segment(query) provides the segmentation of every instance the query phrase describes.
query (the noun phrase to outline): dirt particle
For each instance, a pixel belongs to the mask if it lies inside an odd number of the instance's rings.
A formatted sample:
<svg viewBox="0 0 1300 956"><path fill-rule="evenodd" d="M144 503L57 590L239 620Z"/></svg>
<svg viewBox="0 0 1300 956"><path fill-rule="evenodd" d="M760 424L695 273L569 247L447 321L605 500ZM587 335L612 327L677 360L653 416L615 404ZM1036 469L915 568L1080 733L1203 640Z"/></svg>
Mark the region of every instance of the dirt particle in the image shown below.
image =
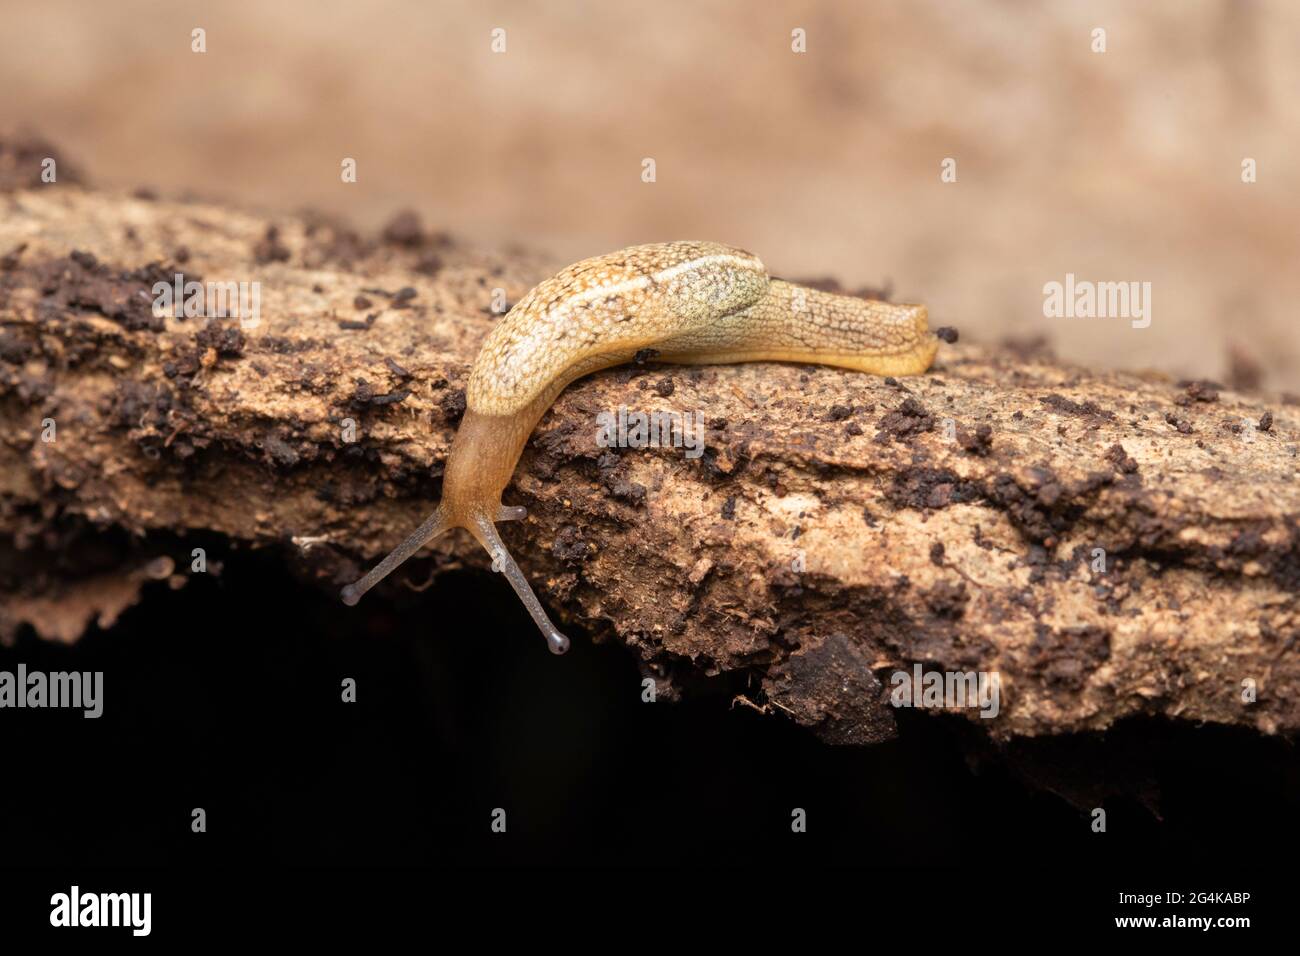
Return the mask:
<svg viewBox="0 0 1300 956"><path fill-rule="evenodd" d="M262 449L271 463L284 467L291 467L297 464L300 459L299 453L287 443L274 435L267 435L262 442Z"/></svg>
<svg viewBox="0 0 1300 956"><path fill-rule="evenodd" d="M978 483L962 479L950 470L928 467L912 467L897 472L885 497L896 507L921 511L942 509L950 505L977 501L985 495Z"/></svg>
<svg viewBox="0 0 1300 956"><path fill-rule="evenodd" d="M969 454L979 457L984 457L990 454L992 446L992 427L987 424L981 424L971 433L963 430L958 432L958 441L963 450Z"/></svg>
<svg viewBox="0 0 1300 956"><path fill-rule="evenodd" d="M1132 474L1137 472L1139 467L1136 461L1129 456L1121 444L1115 443L1107 450L1105 457L1116 469L1125 474Z"/></svg>
<svg viewBox="0 0 1300 956"><path fill-rule="evenodd" d="M823 741L837 745L863 745L888 740L897 734L892 708L884 703L884 687L871 671L871 656L844 633L831 633L825 637L806 635L801 637L800 646L785 660L771 667L762 683L763 691L800 725L808 727Z"/></svg>
<svg viewBox="0 0 1300 956"><path fill-rule="evenodd" d="M961 618L964 614L969 598L965 582L961 581L954 583L942 581L924 593L924 599L928 608L937 617L953 620Z"/></svg>
<svg viewBox="0 0 1300 956"><path fill-rule="evenodd" d="M0 331L0 361L19 366L37 351L34 344L10 331Z"/></svg>
<svg viewBox="0 0 1300 956"><path fill-rule="evenodd" d="M551 550L554 557L567 563L576 563L585 560L591 556L592 550L577 527L572 525L567 525L562 527L555 537Z"/></svg>
<svg viewBox="0 0 1300 956"><path fill-rule="evenodd" d="M54 159L58 174L58 184L82 183L81 173L48 141L35 136L17 136L0 139L0 192L9 192L22 189L53 188L42 180L43 164L46 159Z"/></svg>
<svg viewBox="0 0 1300 956"><path fill-rule="evenodd" d="M218 357L231 358L241 356L246 346L246 338L237 326L223 324L219 319L210 319L202 330L196 333L195 338L196 345L202 350L212 349Z"/></svg>
<svg viewBox="0 0 1300 956"><path fill-rule="evenodd" d="M10 272L17 268L20 259L23 253L28 247L28 243L20 243L2 257L0 257L0 271Z"/></svg>
<svg viewBox="0 0 1300 956"><path fill-rule="evenodd" d="M400 403L408 397L412 393L407 389L400 389L380 395L373 396L370 400L370 404L374 406L381 406Z"/></svg>
<svg viewBox="0 0 1300 956"><path fill-rule="evenodd" d="M349 400L350 405L361 406L369 405L375 394L374 389L366 379L357 379L354 385L353 393Z"/></svg>
<svg viewBox="0 0 1300 956"><path fill-rule="evenodd" d="M422 275L430 277L436 276L444 268L444 260L436 253L429 252L422 255L414 267L414 271Z"/></svg>
<svg viewBox="0 0 1300 956"><path fill-rule="evenodd" d="M455 389L443 397L439 404L445 421L452 423L459 421L463 416L467 406L465 389Z"/></svg>
<svg viewBox="0 0 1300 956"><path fill-rule="evenodd" d="M1029 653L1031 669L1041 675L1049 685L1073 691L1082 689L1091 673L1111 657L1110 632L1094 625L1083 625L1055 630L1040 623L1036 628L1036 636Z"/></svg>
<svg viewBox="0 0 1300 956"><path fill-rule="evenodd" d="M1082 417L1112 421L1116 420L1114 413L1104 409L1091 400L1079 403L1058 394L1051 394L1040 399L1041 403L1062 413Z"/></svg>
<svg viewBox="0 0 1300 956"><path fill-rule="evenodd" d="M920 434L933 430L934 418L916 399L909 397L903 401L899 407L883 416L880 423L880 429L875 436L874 441L882 444L891 441L906 441Z"/></svg>
<svg viewBox="0 0 1300 956"><path fill-rule="evenodd" d="M287 262L291 257L291 250L281 242L279 228L274 225L269 225L266 230L262 239L257 242L253 249L253 256L256 263L262 265L274 262Z"/></svg>
<svg viewBox="0 0 1300 956"><path fill-rule="evenodd" d="M1185 380L1178 383L1178 387L1185 389L1183 394L1175 398L1175 405L1186 406L1195 402L1208 403L1217 402L1222 386L1217 383L1206 380L1189 381Z"/></svg>
<svg viewBox="0 0 1300 956"><path fill-rule="evenodd" d="M1083 480L1066 485L1049 467L1037 466L1027 470L1023 484L1009 474L998 474L989 487L987 496L1006 512L1008 519L1030 540L1049 546L1056 541L1056 536L1071 527L1086 510L1088 497L1101 488L1115 481L1112 472L1089 473Z"/></svg>
<svg viewBox="0 0 1300 956"><path fill-rule="evenodd" d="M609 491L612 497L638 506L644 502L647 490L644 485L629 480L626 476L626 466L621 457L613 451L606 451L601 454L596 463L600 476L602 485Z"/></svg>
<svg viewBox="0 0 1300 956"><path fill-rule="evenodd" d="M383 241L390 244L412 248L423 245L425 237L420 217L413 209L404 209L395 214L383 228L381 234Z"/></svg>

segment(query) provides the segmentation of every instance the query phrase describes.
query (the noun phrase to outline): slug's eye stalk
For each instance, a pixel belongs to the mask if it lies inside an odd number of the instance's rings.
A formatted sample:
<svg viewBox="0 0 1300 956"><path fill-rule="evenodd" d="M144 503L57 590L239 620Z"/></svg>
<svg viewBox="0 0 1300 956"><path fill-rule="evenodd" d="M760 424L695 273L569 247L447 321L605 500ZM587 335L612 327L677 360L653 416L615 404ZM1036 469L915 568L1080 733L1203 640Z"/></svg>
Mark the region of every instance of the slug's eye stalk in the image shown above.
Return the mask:
<svg viewBox="0 0 1300 956"><path fill-rule="evenodd" d="M555 654L564 654L569 648L570 640L556 628L545 612L523 573L509 553L499 536L491 520L481 516L474 520L473 526L469 529L493 558L493 570L503 573L528 611L533 620L547 640L549 649Z"/></svg>
<svg viewBox="0 0 1300 956"><path fill-rule="evenodd" d="M343 588L340 593L341 600L348 606L355 606L364 594L381 581L428 542L450 527L444 515L444 509L439 507L406 539L374 568L361 578Z"/></svg>

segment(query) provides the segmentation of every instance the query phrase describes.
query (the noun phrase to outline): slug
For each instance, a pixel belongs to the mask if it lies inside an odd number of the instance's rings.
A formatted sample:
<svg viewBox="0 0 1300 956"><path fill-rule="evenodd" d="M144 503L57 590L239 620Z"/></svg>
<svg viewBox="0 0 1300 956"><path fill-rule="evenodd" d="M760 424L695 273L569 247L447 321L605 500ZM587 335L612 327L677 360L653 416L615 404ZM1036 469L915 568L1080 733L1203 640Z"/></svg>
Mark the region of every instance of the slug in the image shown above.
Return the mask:
<svg viewBox="0 0 1300 956"><path fill-rule="evenodd" d="M641 350L654 349L657 362L703 364L772 361L824 364L880 375L920 374L931 365L939 340L928 330L925 306L891 304L824 292L770 277L761 261L751 253L712 242L680 241L637 246L575 263L530 290L488 335L471 371L466 393L466 410L445 466L442 499L428 519L366 575L342 590L341 599L349 606L428 542L450 528L466 528L492 556L494 570L502 571L557 655L567 651L570 641L554 626L496 530L495 522L524 519L526 508L502 505L501 497L534 426L568 384L592 372L631 361Z"/></svg>

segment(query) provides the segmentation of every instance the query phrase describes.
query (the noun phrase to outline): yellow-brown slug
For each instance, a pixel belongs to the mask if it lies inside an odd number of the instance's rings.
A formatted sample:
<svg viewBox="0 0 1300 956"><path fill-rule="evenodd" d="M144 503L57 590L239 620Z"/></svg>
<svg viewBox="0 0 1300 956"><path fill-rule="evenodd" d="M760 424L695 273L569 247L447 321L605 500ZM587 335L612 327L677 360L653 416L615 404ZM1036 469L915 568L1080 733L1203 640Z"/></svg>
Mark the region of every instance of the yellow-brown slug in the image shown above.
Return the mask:
<svg viewBox="0 0 1300 956"><path fill-rule="evenodd" d="M555 628L495 529L495 522L524 518L526 509L500 503L527 440L540 417L569 383L591 372L631 361L640 350L655 349L657 361L684 364L719 364L756 361L782 361L831 365L879 375L920 374L932 363L939 341L928 329L925 306L891 304L824 292L769 277L761 260L747 252L711 242L684 241L637 246L578 262L539 284L523 297L488 336L472 368L466 395L467 408L445 467L442 500L426 521L371 571L341 592L349 606L430 540L449 528L466 527L492 556L494 569L502 570L556 654L566 651L570 641Z"/></svg>

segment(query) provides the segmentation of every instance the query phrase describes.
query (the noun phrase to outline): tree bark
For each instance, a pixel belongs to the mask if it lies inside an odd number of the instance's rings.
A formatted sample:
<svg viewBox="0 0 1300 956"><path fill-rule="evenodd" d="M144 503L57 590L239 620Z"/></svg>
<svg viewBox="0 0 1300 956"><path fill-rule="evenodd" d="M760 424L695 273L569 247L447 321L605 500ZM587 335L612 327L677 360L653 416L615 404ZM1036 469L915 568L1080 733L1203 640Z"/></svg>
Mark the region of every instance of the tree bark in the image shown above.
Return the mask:
<svg viewBox="0 0 1300 956"><path fill-rule="evenodd" d="M531 514L501 531L543 600L571 631L622 641L670 696L699 676L748 675L747 704L783 711L832 742L871 742L894 733L893 675L913 670L998 674L999 716L984 720L973 707L956 709L995 739L1104 728L1134 713L1252 726L1267 734L1300 729L1300 484L1300 409L1287 401L1150 375L1091 371L1062 364L1041 349L945 345L929 375L896 381L819 367L769 364L692 368L640 364L595 375L569 388L539 426L504 497ZM234 209L23 183L0 195L0 590L0 637L29 624L46 637L72 641L94 620L104 626L149 588L184 585L195 539L274 549L332 593L391 547L432 509L477 346L496 320L494 290L509 304L563 264L523 250L473 250L400 215L374 238L317 216L264 218ZM189 282L260 282L260 324L241 330L239 320L153 316L153 286L181 272ZM622 408L701 414L707 446L698 458L681 448L613 449L597 445L597 414ZM384 587L410 587L454 567L489 565L476 543L458 533L438 541Z"/></svg>

